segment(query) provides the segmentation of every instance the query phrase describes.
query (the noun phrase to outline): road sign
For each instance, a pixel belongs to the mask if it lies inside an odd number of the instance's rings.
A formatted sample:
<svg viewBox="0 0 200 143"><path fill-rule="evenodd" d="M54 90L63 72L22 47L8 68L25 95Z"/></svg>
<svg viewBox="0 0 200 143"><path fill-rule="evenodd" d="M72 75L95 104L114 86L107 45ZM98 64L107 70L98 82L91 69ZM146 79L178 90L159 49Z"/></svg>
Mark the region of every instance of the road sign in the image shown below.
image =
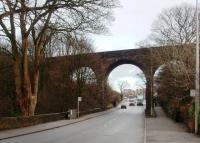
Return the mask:
<svg viewBox="0 0 200 143"><path fill-rule="evenodd" d="M195 97L196 93L195 95L195 89L190 89L190 95L191 97Z"/></svg>
<svg viewBox="0 0 200 143"><path fill-rule="evenodd" d="M82 97L78 97L78 101L81 102L82 101Z"/></svg>

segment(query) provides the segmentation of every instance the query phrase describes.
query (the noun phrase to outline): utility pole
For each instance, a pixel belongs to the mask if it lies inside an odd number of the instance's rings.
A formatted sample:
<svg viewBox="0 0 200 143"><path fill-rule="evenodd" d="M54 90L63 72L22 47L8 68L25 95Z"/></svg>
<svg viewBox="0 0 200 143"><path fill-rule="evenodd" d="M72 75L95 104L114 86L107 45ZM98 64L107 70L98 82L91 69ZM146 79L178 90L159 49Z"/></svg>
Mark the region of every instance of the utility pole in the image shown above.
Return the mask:
<svg viewBox="0 0 200 143"><path fill-rule="evenodd" d="M198 13L199 15L198 8L198 0L196 0L196 69L195 84L195 88L196 92L194 93L196 93L195 98L195 132L197 135L198 131L198 124L199 108L199 17Z"/></svg>
<svg viewBox="0 0 200 143"><path fill-rule="evenodd" d="M151 57L150 62L150 67L151 65L150 69L151 70L150 73L151 78L150 76L151 83L150 81L151 85L151 93L150 91L151 95L151 113L150 113L152 117L153 115L153 108L154 110L153 105L153 75L152 62L152 49L150 46L150 59Z"/></svg>

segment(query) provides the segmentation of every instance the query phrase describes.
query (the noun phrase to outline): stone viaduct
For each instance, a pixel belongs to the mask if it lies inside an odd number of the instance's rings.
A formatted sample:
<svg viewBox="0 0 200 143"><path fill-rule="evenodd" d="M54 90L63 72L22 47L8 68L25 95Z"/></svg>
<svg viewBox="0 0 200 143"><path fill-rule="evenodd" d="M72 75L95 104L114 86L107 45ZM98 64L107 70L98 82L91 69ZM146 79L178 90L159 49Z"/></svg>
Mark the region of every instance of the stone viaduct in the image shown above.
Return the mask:
<svg viewBox="0 0 200 143"><path fill-rule="evenodd" d="M110 72L115 68L120 65L125 64L131 64L136 66L140 68L143 72L146 78L146 114L149 115L151 114L152 104L152 93L153 78L155 71L163 64L155 64L152 57L152 51L155 51L156 47L155 47L150 48L131 49L127 50L112 51L104 52L100 52L88 54L82 54L83 57L79 65L75 67L71 66L75 64L70 63L71 59L75 58L77 56L66 56L56 57L49 59L50 63L48 67L49 68L50 76L51 74L56 77L55 81L59 81L59 78L62 78L63 73L63 69L64 67L67 69L71 69L71 72L78 68L84 67L88 67L92 69L95 73L98 85L98 91L102 98L102 101L104 101L106 96L106 89L107 79ZM162 47L158 49L162 50ZM73 61L76 62L76 60Z"/></svg>

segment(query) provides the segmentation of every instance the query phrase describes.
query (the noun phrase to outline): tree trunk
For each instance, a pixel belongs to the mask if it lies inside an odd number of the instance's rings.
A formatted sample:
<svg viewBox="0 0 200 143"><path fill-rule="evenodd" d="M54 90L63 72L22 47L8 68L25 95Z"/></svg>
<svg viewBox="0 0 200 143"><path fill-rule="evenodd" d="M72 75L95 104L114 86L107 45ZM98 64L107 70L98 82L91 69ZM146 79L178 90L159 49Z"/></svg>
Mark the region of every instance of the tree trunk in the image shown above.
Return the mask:
<svg viewBox="0 0 200 143"><path fill-rule="evenodd" d="M22 95L21 84L21 62L19 57L17 56L15 56L14 69L14 74L15 88L15 93L17 102L17 106L20 107L21 110L21 99Z"/></svg>
<svg viewBox="0 0 200 143"><path fill-rule="evenodd" d="M33 93L31 97L30 110L32 115L34 115L37 103L38 88L39 84L39 66L40 65L36 64L34 73L33 74L33 78L32 89L33 89L32 93Z"/></svg>
<svg viewBox="0 0 200 143"><path fill-rule="evenodd" d="M28 51L28 45L29 47L28 41L28 37L24 37L22 41L23 53L23 58L22 60L23 64L22 62L23 67L22 82L22 101L21 99L22 103L22 112L24 116L30 116L34 114L31 111L32 94L30 78L29 70L29 66Z"/></svg>
<svg viewBox="0 0 200 143"><path fill-rule="evenodd" d="M21 72L21 66L22 64L19 57L18 56L15 60L14 66L15 82L15 89L17 100L17 102L20 108L21 112L22 115L24 116L28 116L33 115L31 111L30 112L31 107L30 109L31 98L32 100L31 95L32 93L27 89L31 87L28 87L26 83L28 82L23 78L23 74L21 74L22 70Z"/></svg>

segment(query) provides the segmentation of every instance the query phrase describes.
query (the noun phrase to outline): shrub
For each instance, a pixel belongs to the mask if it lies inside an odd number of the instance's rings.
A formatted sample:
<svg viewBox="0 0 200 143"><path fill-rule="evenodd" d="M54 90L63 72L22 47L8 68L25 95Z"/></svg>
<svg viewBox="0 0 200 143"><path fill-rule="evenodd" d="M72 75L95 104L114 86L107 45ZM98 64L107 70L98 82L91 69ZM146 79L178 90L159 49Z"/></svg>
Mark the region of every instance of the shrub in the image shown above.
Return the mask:
<svg viewBox="0 0 200 143"><path fill-rule="evenodd" d="M199 127L200 125L200 113L199 111L198 122Z"/></svg>
<svg viewBox="0 0 200 143"><path fill-rule="evenodd" d="M189 120L192 119L192 118L194 114L194 107L192 106L190 106L188 110L188 118Z"/></svg>

